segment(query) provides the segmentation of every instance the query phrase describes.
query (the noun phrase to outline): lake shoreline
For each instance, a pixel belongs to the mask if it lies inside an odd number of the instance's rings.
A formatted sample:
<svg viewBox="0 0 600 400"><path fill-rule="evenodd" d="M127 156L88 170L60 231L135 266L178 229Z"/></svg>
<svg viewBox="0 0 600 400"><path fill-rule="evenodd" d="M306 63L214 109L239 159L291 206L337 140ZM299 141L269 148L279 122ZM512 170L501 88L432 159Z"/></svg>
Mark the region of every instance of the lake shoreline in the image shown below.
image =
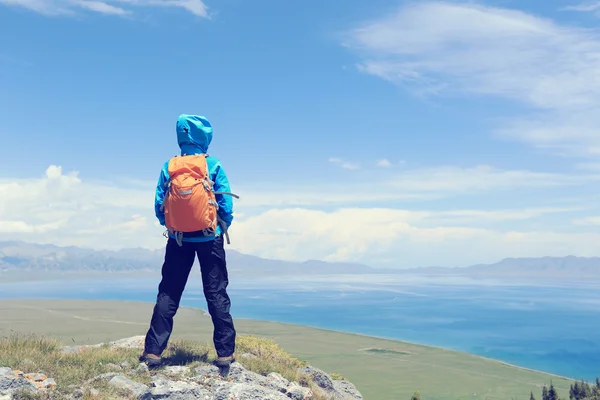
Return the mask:
<svg viewBox="0 0 600 400"><path fill-rule="evenodd" d="M542 387L553 383L562 397L567 396L573 380L562 379L550 374L514 367L466 353L395 340L375 338L367 335L339 332L330 329L314 328L296 324L270 322L239 318L236 324L240 337L248 335L262 337L273 340L286 352L321 369L337 373L355 384L367 399L392 400L411 397L417 389L425 396L445 400L467 397L480 400L488 398L526 398L532 390L537 396ZM34 300L16 295L16 299L0 300L0 335L6 337L12 333L56 338L66 345L80 345L100 343L146 334L153 305L146 301L92 300ZM192 340L211 345L213 329L210 318L205 315L202 308L183 305L178 311L173 340ZM381 348L384 351L367 351Z"/></svg>
<svg viewBox="0 0 600 400"><path fill-rule="evenodd" d="M382 336L365 334L347 331L325 328L321 327L267 319L245 318L234 318L234 322L242 320L245 321L274 323L284 325L290 327L300 327L313 329L319 331L349 335L355 336L368 339L375 339L387 341L395 343L427 348L446 352L459 353L465 355L500 364L508 367L536 373L544 374L568 381L576 382L580 379L560 375L550 372L542 370L530 368L483 356L468 352L429 344ZM154 303L146 301L119 300L83 299L61 298L55 298L49 299L25 297L21 298L0 299L0 301L4 300L17 301L33 301L48 300L71 301L75 302L82 301L100 302L111 301L122 303L150 305ZM196 311L202 311L204 315L209 316L207 309L199 307L187 306L182 305L178 308Z"/></svg>
<svg viewBox="0 0 600 400"><path fill-rule="evenodd" d="M536 371L571 380L593 380L598 374L594 361L600 356L597 318L600 314L594 305L600 298L588 290L575 292L562 288L521 288L448 285L437 286L424 283L407 284L403 282L391 282L384 287L362 283L335 286L290 282L285 286L269 285L265 287L247 286L239 281L236 285L229 285L234 302L232 310L235 319L241 319L280 323L422 346L467 354L523 370ZM40 280L25 280L9 283L0 280L0 298L10 298L131 301L148 304L154 302L160 275L155 273L142 276L124 272L112 276L105 274L48 274ZM200 279L190 278L181 306L206 311Z"/></svg>

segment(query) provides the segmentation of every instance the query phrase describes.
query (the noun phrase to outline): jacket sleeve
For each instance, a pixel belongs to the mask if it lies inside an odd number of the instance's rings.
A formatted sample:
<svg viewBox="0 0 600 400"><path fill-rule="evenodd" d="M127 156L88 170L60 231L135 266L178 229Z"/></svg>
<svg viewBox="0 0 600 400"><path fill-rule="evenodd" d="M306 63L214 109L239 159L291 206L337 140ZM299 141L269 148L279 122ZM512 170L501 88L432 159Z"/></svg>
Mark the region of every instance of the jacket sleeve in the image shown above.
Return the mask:
<svg viewBox="0 0 600 400"><path fill-rule="evenodd" d="M233 201L231 196L217 194L216 199L219 206L218 214L225 224L228 229L233 221ZM230 185L226 174L220 162L216 162L215 169L214 184L213 188L215 192L230 192Z"/></svg>
<svg viewBox="0 0 600 400"><path fill-rule="evenodd" d="M163 166L157 183L155 197L155 214L161 225L165 227L165 217L164 212L160 210L165 195L166 189L166 183L169 179L168 164L170 163L167 161Z"/></svg>

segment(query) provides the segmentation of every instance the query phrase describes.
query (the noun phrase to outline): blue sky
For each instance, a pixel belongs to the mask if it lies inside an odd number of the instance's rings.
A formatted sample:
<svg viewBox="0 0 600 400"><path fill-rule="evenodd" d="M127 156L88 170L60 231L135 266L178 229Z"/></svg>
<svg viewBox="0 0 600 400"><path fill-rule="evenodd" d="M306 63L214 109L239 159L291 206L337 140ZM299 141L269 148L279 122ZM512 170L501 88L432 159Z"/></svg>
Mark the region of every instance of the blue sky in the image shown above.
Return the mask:
<svg viewBox="0 0 600 400"><path fill-rule="evenodd" d="M433 265L460 266L514 256L599 255L600 109L600 3L556 1L411 2L380 0L335 2L331 1L153 0L0 0L0 161L0 238L103 248L162 247L164 240L153 216L153 188L163 161L178 151L174 131L178 113L201 113L214 124L215 134L210 152L222 160L234 190L243 197L237 203L231 248L261 256L300 260L308 258L358 261L386 267Z"/></svg>

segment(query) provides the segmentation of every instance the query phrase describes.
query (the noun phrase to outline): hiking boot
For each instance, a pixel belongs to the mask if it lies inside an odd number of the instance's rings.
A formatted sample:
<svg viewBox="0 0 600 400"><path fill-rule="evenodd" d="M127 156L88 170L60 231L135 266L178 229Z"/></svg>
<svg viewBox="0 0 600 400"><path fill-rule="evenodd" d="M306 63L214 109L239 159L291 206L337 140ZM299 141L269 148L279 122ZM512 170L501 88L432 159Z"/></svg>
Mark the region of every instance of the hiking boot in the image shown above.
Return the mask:
<svg viewBox="0 0 600 400"><path fill-rule="evenodd" d="M162 361L162 360L160 356L144 352L139 358L140 362L144 362L150 368L155 368L161 365Z"/></svg>
<svg viewBox="0 0 600 400"><path fill-rule="evenodd" d="M232 356L224 357L219 357L214 361L214 365L221 368L225 368L230 366L234 361L235 363L235 359L234 355L230 355Z"/></svg>

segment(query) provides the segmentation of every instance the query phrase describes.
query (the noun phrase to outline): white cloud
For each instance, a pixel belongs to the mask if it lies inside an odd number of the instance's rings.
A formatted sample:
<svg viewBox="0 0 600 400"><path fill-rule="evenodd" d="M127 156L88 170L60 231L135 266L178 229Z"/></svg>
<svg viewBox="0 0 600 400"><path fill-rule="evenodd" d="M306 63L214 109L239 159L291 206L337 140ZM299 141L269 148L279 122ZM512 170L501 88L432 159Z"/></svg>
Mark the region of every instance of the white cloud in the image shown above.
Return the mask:
<svg viewBox="0 0 600 400"><path fill-rule="evenodd" d="M0 238L50 242L63 245L76 245L100 248L139 247L157 247L162 241L162 230L153 222L153 196L152 187L142 190L136 187L120 187L91 182L83 182L76 172L63 173L62 168L57 166L50 166L43 177L35 179L0 180Z"/></svg>
<svg viewBox="0 0 600 400"><path fill-rule="evenodd" d="M374 265L393 259L395 266L436 265L465 265L496 260L508 256L534 256L570 254L591 255L596 251L599 238L596 233L573 233L548 230L527 231L528 226L540 226L551 215L569 222L572 211L581 211L584 207L559 207L543 205L538 207L487 209L410 210L372 205L379 193L364 191L367 201L356 196L356 184L338 192L334 209L327 210L310 209L305 206L273 208L273 200L284 194L303 203L314 195L315 205L323 206L329 199L318 190L302 194L302 188L295 188L297 194L236 190L243 198L235 201L236 218L231 229L232 248L255 255L295 260L316 259L363 262ZM50 166L43 177L31 179L14 179L0 180L0 240L19 240L110 249L129 247L161 248L164 244L163 229L156 221L153 208L154 182L145 183L122 180L119 185L83 180L77 172L65 173L60 166ZM468 170L446 168L439 171L411 171L396 178L396 196L431 192L437 196L462 195L479 190L492 190L492 196L501 188L521 191L525 184L568 184L565 177L520 172L502 171L486 168Z"/></svg>
<svg viewBox="0 0 600 400"><path fill-rule="evenodd" d="M437 2L419 2L404 6L389 15L367 23L352 31L346 44L360 54L363 60L359 66L362 71L418 91L440 95L464 93L502 97L539 110L542 114L532 119L527 115L501 131L511 137L546 148L561 148L579 154L598 155L600 146L600 80L597 72L600 68L600 32L596 29L586 29L564 25L520 11L472 4Z"/></svg>
<svg viewBox="0 0 600 400"><path fill-rule="evenodd" d="M600 225L600 216L592 216L594 217L589 217L581 218L573 220L573 223L577 225Z"/></svg>
<svg viewBox="0 0 600 400"><path fill-rule="evenodd" d="M382 159L377 162L377 166L381 167L386 168L392 167L392 163L388 160L386 159Z"/></svg>
<svg viewBox="0 0 600 400"><path fill-rule="evenodd" d="M331 157L328 162L339 165L342 168L350 170L356 170L360 168L360 165L357 163L352 163L336 157Z"/></svg>
<svg viewBox="0 0 600 400"><path fill-rule="evenodd" d="M79 11L84 10L105 14L114 15L123 15L132 13L135 7L177 7L182 8L198 16L208 18L208 8L202 0L94 0L0 0L0 4L5 4L11 6L20 6L47 15L54 15L73 14Z"/></svg>
<svg viewBox="0 0 600 400"><path fill-rule="evenodd" d="M355 261L377 266L382 260L394 260L388 266L402 267L439 265L462 266L485 262L494 262L506 257L563 256L574 254L584 256L598 255L597 242L600 238L600 233L565 233L548 231L506 231L489 228L476 228L460 225L443 225L432 227L420 226L420 216L406 211L386 209L364 209L350 208L328 213L320 211L301 209L272 210L247 219L232 230L232 246L237 250L265 257L294 260L319 259L331 261Z"/></svg>

